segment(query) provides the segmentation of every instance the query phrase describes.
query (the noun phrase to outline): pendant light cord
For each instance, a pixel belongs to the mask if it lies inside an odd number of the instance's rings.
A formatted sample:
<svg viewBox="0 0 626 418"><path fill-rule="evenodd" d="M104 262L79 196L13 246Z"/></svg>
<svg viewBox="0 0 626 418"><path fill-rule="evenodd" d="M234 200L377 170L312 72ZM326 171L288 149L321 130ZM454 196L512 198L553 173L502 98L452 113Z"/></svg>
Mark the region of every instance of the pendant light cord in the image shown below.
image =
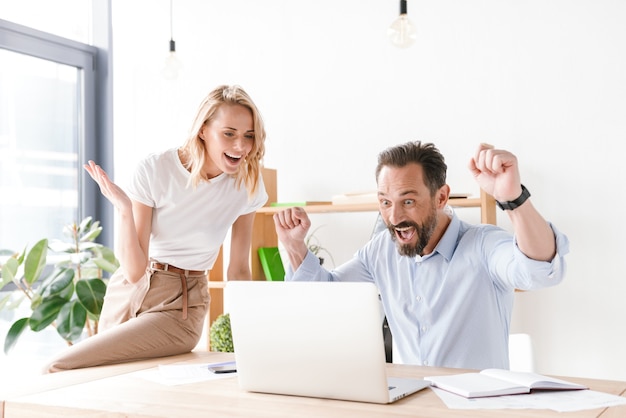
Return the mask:
<svg viewBox="0 0 626 418"><path fill-rule="evenodd" d="M170 0L170 48L170 52L175 52L175 42L173 38L173 0Z"/></svg>

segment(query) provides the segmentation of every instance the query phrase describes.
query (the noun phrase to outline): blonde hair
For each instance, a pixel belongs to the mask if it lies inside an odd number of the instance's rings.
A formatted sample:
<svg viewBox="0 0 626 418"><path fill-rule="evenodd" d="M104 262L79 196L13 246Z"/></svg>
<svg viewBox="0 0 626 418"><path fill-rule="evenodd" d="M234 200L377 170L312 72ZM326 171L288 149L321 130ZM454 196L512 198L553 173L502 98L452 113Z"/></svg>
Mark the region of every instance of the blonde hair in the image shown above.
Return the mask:
<svg viewBox="0 0 626 418"><path fill-rule="evenodd" d="M263 120L256 106L250 97L239 85L221 85L210 92L200 105L198 111L191 128L190 133L181 150L184 156L185 166L191 173L189 182L194 188L205 179L202 171L206 158L205 143L199 136L204 125L210 122L217 109L223 104L240 105L250 109L253 117L254 129L254 141L252 149L235 175L237 188L244 184L249 196L253 195L258 187L261 164L265 151L264 143L266 136Z"/></svg>

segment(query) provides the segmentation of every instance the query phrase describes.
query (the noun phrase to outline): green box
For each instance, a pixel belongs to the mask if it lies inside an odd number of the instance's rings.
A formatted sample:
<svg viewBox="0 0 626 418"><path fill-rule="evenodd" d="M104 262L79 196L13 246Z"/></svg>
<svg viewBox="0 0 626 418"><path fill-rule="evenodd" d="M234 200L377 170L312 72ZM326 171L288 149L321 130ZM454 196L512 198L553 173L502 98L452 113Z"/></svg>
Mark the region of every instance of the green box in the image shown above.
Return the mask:
<svg viewBox="0 0 626 418"><path fill-rule="evenodd" d="M284 281L285 272L281 256L280 255L278 247L260 247L258 250L260 260L265 276L268 281Z"/></svg>

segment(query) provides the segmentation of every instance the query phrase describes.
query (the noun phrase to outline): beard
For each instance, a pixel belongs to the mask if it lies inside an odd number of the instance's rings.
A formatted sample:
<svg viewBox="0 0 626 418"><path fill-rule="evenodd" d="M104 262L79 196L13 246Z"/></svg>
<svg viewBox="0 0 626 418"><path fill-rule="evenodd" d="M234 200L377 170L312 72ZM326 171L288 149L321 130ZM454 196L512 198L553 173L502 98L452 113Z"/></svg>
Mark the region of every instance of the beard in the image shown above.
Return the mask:
<svg viewBox="0 0 626 418"><path fill-rule="evenodd" d="M412 221L404 221L397 225L388 225L388 229L391 235L393 241L397 242L397 248L400 255L409 257L422 256L425 248L426 247L434 232L437 225L437 212L435 207L421 225L418 224ZM407 227L414 227L417 237L417 242L414 244L402 244L398 243L395 228L404 228Z"/></svg>

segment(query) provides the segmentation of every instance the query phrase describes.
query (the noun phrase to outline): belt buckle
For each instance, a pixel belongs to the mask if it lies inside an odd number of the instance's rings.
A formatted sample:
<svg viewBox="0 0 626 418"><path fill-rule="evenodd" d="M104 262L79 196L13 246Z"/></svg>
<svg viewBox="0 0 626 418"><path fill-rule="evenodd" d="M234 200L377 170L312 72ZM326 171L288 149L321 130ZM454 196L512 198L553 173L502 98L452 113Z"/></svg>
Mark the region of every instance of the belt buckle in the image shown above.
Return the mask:
<svg viewBox="0 0 626 418"><path fill-rule="evenodd" d="M152 261L151 264L151 268L158 271L168 271L169 267L169 264L167 263L161 263L156 261Z"/></svg>

